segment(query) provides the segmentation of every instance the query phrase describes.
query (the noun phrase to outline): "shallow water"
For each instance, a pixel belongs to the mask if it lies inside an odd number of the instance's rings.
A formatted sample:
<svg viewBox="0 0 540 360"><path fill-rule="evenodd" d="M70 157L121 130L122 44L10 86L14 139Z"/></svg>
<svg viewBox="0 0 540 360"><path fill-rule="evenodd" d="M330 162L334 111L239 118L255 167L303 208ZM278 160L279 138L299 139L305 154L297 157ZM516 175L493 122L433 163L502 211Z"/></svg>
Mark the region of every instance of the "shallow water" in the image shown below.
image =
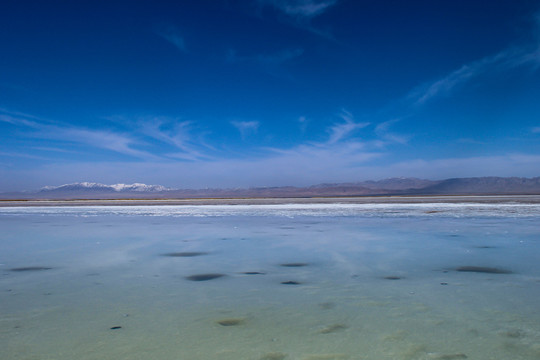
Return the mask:
<svg viewBox="0 0 540 360"><path fill-rule="evenodd" d="M540 359L540 261L540 206L523 204L421 204L347 205L190 206L34 208L1 208L0 215L0 359L282 359Z"/></svg>

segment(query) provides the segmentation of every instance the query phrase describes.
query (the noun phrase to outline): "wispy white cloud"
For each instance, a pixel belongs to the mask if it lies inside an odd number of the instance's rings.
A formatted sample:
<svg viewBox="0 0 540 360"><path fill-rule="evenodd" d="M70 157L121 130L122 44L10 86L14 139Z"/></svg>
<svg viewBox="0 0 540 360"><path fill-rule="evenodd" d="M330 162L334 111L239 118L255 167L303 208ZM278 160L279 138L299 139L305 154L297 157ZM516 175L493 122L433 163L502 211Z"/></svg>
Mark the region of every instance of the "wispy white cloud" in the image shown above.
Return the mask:
<svg viewBox="0 0 540 360"><path fill-rule="evenodd" d="M535 19L536 27L535 42L518 46L513 46L503 50L498 53L483 58L464 65L448 74L432 82L424 84L410 93L409 97L415 104L420 105L425 103L430 100L439 96L446 96L460 86L483 74L497 72L501 72L525 66L531 67L534 71L540 67L540 14L537 14Z"/></svg>
<svg viewBox="0 0 540 360"><path fill-rule="evenodd" d="M133 119L128 119L124 117L111 117L110 120L122 126L131 128L129 132L101 128L93 129L85 128L57 122L46 122L36 117L28 115L32 120L25 118L26 114L14 115L18 113L0 109L0 121L9 123L19 127L24 131L24 136L39 139L54 141L58 146L45 148L59 152L67 152L62 146L69 143L83 145L89 148L102 149L148 161L165 161L169 158L187 160L212 159L210 152L215 150L210 146L206 146L201 134L194 136L192 132L192 122L166 117L144 117ZM152 143L152 139L172 147L168 153L158 145Z"/></svg>
<svg viewBox="0 0 540 360"><path fill-rule="evenodd" d="M37 146L33 146L32 149L41 151L57 153L77 154L81 154L79 153L81 152L68 149L61 148L55 147Z"/></svg>
<svg viewBox="0 0 540 360"><path fill-rule="evenodd" d="M34 120L34 118L21 113L13 112L4 109L0 109L0 122L8 123L13 125L20 126L36 127L39 124Z"/></svg>
<svg viewBox="0 0 540 360"><path fill-rule="evenodd" d="M163 38L172 44L181 51L185 53L188 53L184 39L181 35L179 30L175 26L171 24L166 24L168 25L163 25L155 28L155 33Z"/></svg>
<svg viewBox="0 0 540 360"><path fill-rule="evenodd" d="M284 50L276 53L265 55L257 55L256 60L262 64L275 65L281 64L301 56L305 50L302 49L294 49L290 50Z"/></svg>
<svg viewBox="0 0 540 360"><path fill-rule="evenodd" d="M379 124L375 127L375 133L379 138L385 142L403 144L407 144L411 137L410 135L400 134L395 133L390 131L391 126L402 120L397 118L383 122Z"/></svg>
<svg viewBox="0 0 540 360"><path fill-rule="evenodd" d="M343 140L355 132L356 130L361 129L369 125L369 123L365 122L359 123L354 121L353 115L345 110L342 110L340 116L343 120L343 122L336 123L328 129L329 135L328 144L333 144Z"/></svg>
<svg viewBox="0 0 540 360"><path fill-rule="evenodd" d="M295 27L304 30L332 41L336 41L335 40L329 31L313 26L312 21L315 17L320 16L333 6L337 4L339 0L257 0L258 3L263 6L270 6L285 14L286 22Z"/></svg>
<svg viewBox="0 0 540 360"><path fill-rule="evenodd" d="M297 121L298 121L299 125L300 125L300 129L302 133L306 133L305 132L309 123L309 120L304 116L300 116Z"/></svg>
<svg viewBox="0 0 540 360"><path fill-rule="evenodd" d="M121 154L127 155L146 160L158 160L159 157L149 152L136 149L135 145L141 145L141 142L136 140L130 136L125 134L117 133L111 131L66 127L49 126L43 128L33 136L41 138L66 142L82 144L92 147L108 150Z"/></svg>
<svg viewBox="0 0 540 360"><path fill-rule="evenodd" d="M460 138L456 140L459 143L468 144L485 145L486 143L487 142L476 140L478 139L468 138Z"/></svg>
<svg viewBox="0 0 540 360"><path fill-rule="evenodd" d="M277 166L278 163L287 164L297 170L301 170L306 174L312 174L327 181L338 181L346 173L352 176L352 169L376 159L382 158L386 155L382 146L378 146L377 141L366 141L356 136L357 130L367 127L369 123L356 122L352 114L343 109L338 116L340 120L335 122L326 129L327 138L316 142L305 142L291 148L268 148L271 154L264 161L268 162L269 166ZM305 118L300 118L300 122L306 122Z"/></svg>
<svg viewBox="0 0 540 360"><path fill-rule="evenodd" d="M83 144L90 147L109 150L118 153L144 159L156 159L157 157L151 153L136 149L135 146L141 143L128 135L112 131L80 128L65 124L46 122L37 117L20 113L12 112L5 110L1 110L0 116L0 120L22 128L25 132L25 136L41 139L58 141L64 143L70 143Z"/></svg>
<svg viewBox="0 0 540 360"><path fill-rule="evenodd" d="M505 50L498 53L464 65L458 69L439 79L421 86L410 93L408 97L415 105L421 105L439 96L447 96L460 86L483 74L490 73L500 72L509 70L524 66L529 66L536 70L540 65L540 42L535 44L518 47L513 47Z"/></svg>
<svg viewBox="0 0 540 360"><path fill-rule="evenodd" d="M338 0L259 0L260 3L267 4L272 6L282 11L288 15L293 17L310 18L314 17L323 13L330 7L334 5Z"/></svg>
<svg viewBox="0 0 540 360"><path fill-rule="evenodd" d="M243 56L239 55L232 49L228 51L227 57L227 61L233 63L256 63L267 66L275 66L280 65L287 62L299 57L303 54L304 50L299 48L295 49L287 49L283 50L273 53L259 54L247 56Z"/></svg>
<svg viewBox="0 0 540 360"><path fill-rule="evenodd" d="M138 122L141 134L173 146L178 152L169 153L165 156L186 160L209 159L210 155L203 153L201 143L203 142L199 141L195 144L191 133L192 121L183 121L166 117L150 117L141 119Z"/></svg>
<svg viewBox="0 0 540 360"><path fill-rule="evenodd" d="M51 161L53 159L45 157L36 155L34 155L25 153L7 152L0 152L0 156L5 157L25 158L39 160Z"/></svg>
<svg viewBox="0 0 540 360"><path fill-rule="evenodd" d="M257 132L260 125L261 124L257 121L231 121L231 124L236 128L237 128L240 133L242 138L244 139L247 135L253 134Z"/></svg>

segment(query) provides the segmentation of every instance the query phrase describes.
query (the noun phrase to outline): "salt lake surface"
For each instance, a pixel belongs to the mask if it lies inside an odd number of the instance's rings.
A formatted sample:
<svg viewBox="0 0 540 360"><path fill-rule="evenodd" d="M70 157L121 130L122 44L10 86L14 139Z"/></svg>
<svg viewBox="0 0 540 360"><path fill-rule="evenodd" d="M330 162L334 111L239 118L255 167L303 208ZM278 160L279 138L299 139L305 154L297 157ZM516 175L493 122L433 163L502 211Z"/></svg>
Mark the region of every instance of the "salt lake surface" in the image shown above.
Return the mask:
<svg viewBox="0 0 540 360"><path fill-rule="evenodd" d="M0 208L0 359L190 359L317 360L348 359L540 359L540 204L427 204L300 204L278 205L35 207Z"/></svg>

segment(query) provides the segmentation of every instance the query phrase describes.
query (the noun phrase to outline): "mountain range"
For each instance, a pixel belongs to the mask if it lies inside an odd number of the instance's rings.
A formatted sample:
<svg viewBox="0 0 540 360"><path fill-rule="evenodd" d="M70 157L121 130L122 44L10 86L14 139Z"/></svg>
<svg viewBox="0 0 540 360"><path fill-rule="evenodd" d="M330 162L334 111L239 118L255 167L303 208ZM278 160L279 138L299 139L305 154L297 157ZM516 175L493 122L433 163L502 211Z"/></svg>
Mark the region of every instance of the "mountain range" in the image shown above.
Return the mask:
<svg viewBox="0 0 540 360"><path fill-rule="evenodd" d="M529 178L511 177L476 177L472 178L454 178L442 180L431 180L412 178L393 178L375 181L367 181L348 183L338 183L322 184L305 187L295 187L291 186L223 189L177 189L169 188L159 185L148 185L139 183L129 184L116 184L110 185L88 182L75 183L58 186L48 186L36 191L0 193L0 199L151 199L222 198L271 197L279 198L290 197L322 197L416 195L525 195L540 194L540 177Z"/></svg>

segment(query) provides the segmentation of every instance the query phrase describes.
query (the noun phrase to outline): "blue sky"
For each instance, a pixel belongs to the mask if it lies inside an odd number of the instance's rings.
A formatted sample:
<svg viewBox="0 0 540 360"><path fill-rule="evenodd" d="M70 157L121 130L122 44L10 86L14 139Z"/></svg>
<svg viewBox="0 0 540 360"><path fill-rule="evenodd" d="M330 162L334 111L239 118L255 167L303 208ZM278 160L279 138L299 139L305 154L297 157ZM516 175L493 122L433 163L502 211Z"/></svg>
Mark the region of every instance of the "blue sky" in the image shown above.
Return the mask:
<svg viewBox="0 0 540 360"><path fill-rule="evenodd" d="M474 176L540 176L540 1L472 1L248 0L136 1L11 1L0 3L0 191L13 191L81 181L112 183L141 182L183 188L307 185L329 182L348 182L404 176L434 179Z"/></svg>

